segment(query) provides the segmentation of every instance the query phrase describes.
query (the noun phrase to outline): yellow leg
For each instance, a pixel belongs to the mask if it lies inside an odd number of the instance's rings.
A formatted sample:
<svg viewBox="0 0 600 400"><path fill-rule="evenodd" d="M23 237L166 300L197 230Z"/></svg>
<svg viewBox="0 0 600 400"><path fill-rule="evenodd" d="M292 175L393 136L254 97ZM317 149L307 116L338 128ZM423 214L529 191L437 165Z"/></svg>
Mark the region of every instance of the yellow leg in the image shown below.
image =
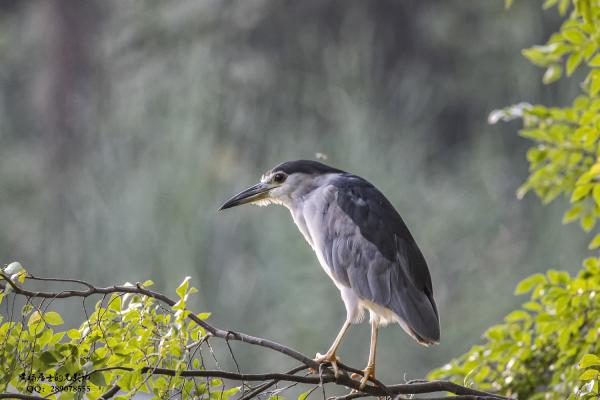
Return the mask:
<svg viewBox="0 0 600 400"><path fill-rule="evenodd" d="M375 377L375 369L376 349L378 330L378 326L377 322L373 321L371 323L371 332L370 349L368 363L364 371L364 375L360 382L360 389L364 388L368 380Z"/></svg>
<svg viewBox="0 0 600 400"><path fill-rule="evenodd" d="M337 378L339 371L337 365L338 358L336 356L336 351L340 344L343 337L348 329L350 325L350 321L345 321L336 338L331 346L327 352L323 355L319 353L316 354L316 358L313 360L319 363L323 363L327 362L331 363L334 373Z"/></svg>

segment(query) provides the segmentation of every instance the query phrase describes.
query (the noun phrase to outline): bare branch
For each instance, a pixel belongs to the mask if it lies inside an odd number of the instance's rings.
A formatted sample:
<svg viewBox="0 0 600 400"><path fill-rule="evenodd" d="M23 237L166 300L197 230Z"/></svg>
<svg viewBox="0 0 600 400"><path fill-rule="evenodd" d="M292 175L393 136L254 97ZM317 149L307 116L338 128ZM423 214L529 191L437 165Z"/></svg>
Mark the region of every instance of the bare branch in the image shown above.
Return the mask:
<svg viewBox="0 0 600 400"><path fill-rule="evenodd" d="M74 283L78 283L83 285L89 288L90 289L94 289L94 286L87 282L81 280L68 278L48 278L36 277L30 274L27 278L32 280L47 281L59 282Z"/></svg>

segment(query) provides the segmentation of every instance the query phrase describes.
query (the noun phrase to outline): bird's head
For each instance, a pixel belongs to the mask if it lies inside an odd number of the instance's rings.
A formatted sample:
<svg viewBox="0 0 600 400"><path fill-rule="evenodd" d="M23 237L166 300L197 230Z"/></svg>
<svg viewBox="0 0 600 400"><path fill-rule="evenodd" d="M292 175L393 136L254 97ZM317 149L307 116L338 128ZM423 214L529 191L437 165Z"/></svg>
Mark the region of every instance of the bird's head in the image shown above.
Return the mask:
<svg viewBox="0 0 600 400"><path fill-rule="evenodd" d="M294 199L315 189L321 183L324 176L337 173L337 174L345 172L315 161L303 160L285 162L274 167L263 174L259 183L243 191L227 200L220 208L221 210L244 204L253 204L261 206L265 206L271 204L281 204L289 206Z"/></svg>

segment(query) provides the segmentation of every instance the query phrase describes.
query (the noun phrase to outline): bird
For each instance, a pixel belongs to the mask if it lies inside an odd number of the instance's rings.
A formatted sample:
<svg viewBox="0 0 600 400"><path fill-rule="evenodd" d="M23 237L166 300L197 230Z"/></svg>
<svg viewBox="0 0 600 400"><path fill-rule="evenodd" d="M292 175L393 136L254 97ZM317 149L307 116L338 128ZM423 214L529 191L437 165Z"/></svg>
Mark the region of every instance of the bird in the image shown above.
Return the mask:
<svg viewBox="0 0 600 400"><path fill-rule="evenodd" d="M405 223L390 201L373 184L358 176L313 160L295 160L281 163L265 172L258 183L230 198L218 210L223 210L244 204L264 206L275 204L288 208L296 225L305 239L315 252L320 265L338 289L346 309L346 320L326 354L317 353L314 361L331 365L335 374L339 374L337 350L350 325L362 322L368 311L371 328L371 335L368 362L360 381L360 388L364 388L368 381L375 381L377 335L379 327L395 322L420 344L427 346L438 344L440 340L440 327L438 311L434 298L431 277L426 261Z"/></svg>

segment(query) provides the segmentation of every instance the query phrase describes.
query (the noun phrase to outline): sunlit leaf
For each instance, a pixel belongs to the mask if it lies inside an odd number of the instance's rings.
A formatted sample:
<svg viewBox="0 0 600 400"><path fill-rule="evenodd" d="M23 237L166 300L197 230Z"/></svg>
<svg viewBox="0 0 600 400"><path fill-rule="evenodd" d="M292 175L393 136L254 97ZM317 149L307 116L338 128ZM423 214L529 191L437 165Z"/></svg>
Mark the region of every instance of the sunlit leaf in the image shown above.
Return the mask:
<svg viewBox="0 0 600 400"><path fill-rule="evenodd" d="M179 286L177 287L176 292L179 297L182 298L184 297L187 291L189 286L189 282L191 278L190 276L186 276Z"/></svg>
<svg viewBox="0 0 600 400"><path fill-rule="evenodd" d="M600 357L596 355L592 354L587 354L582 357L582 358L579 363L579 367L582 368L587 368L591 366L593 366L600 365Z"/></svg>
<svg viewBox="0 0 600 400"><path fill-rule="evenodd" d="M60 314L54 311L52 311L45 313L44 316L43 315L45 322L49 324L50 325L60 325L64 323L64 322Z"/></svg>
<svg viewBox="0 0 600 400"><path fill-rule="evenodd" d="M530 276L522 280L517 286L515 290L515 295L519 295L530 291L536 286L540 284L544 284L546 281L545 275L539 273Z"/></svg>
<svg viewBox="0 0 600 400"><path fill-rule="evenodd" d="M581 53L573 52L568 58L566 64L566 68L567 76L569 76L573 74L573 73L580 64L582 60L582 56Z"/></svg>

